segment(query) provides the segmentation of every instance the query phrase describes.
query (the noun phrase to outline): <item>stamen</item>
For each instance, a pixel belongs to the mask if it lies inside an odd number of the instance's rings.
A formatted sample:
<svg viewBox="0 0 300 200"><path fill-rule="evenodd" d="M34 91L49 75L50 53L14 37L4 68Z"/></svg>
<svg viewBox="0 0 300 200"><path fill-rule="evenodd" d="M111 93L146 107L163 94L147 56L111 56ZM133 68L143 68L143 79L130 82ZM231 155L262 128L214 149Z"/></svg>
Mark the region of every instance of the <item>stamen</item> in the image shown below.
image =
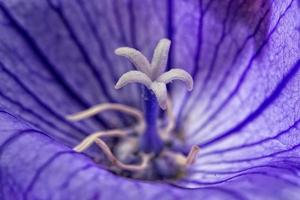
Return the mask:
<svg viewBox="0 0 300 200"><path fill-rule="evenodd" d="M126 131L120 130L113 130L109 131L97 132L92 134L83 140L80 144L73 148L74 151L81 152L85 150L92 145L94 141L101 149L108 158L112 163L114 165L121 169L125 170L134 171L140 171L145 169L148 165L149 161L151 157L150 155L143 154L142 157L142 163L138 165L133 165L125 164L118 160L113 154L110 149L107 145L100 137L108 136L113 137L120 137L125 136L127 135Z"/></svg>
<svg viewBox="0 0 300 200"><path fill-rule="evenodd" d="M196 160L198 154L200 150L200 149L197 145L193 145L195 146L192 146L192 148L189 153L186 160L186 165L188 166L194 164L194 163Z"/></svg>
<svg viewBox="0 0 300 200"><path fill-rule="evenodd" d="M112 163L114 165L121 169L131 171L141 171L145 169L148 165L150 158L151 160L152 155L143 154L141 157L142 159L142 163L138 165L132 164L125 164L118 160L113 154L107 145L104 141L98 138L95 141L95 142L101 149Z"/></svg>
<svg viewBox="0 0 300 200"><path fill-rule="evenodd" d="M111 103L103 103L94 106L86 110L70 115L69 115L66 117L68 120L75 121L81 120L92 116L104 111L109 110L114 110L123 112L135 116L142 121L143 119L143 114L138 110L134 108L127 106L123 104Z"/></svg>
<svg viewBox="0 0 300 200"><path fill-rule="evenodd" d="M101 112L109 110L113 110L123 112L133 116L137 118L138 122L138 125L132 128L140 133L141 133L144 131L146 126L145 121L143 115L143 113L137 109L121 104L113 103L102 103L104 104L99 104L92 107L86 110L70 115L66 116L67 119L71 121L77 121L88 118L97 114Z"/></svg>
<svg viewBox="0 0 300 200"><path fill-rule="evenodd" d="M96 132L90 135L83 140L83 141L73 148L74 151L81 152L85 150L92 145L93 142L96 141L97 138L102 137L108 136L109 137L122 137L127 135L128 133L128 132L123 130L119 130L115 129L117 130L103 131Z"/></svg>
<svg viewBox="0 0 300 200"><path fill-rule="evenodd" d="M198 154L200 150L199 146L193 145L188 155L186 156L185 156L182 154L178 153L168 150L163 151L163 154L168 157L174 158L178 164L184 167L187 167L193 165L195 162Z"/></svg>

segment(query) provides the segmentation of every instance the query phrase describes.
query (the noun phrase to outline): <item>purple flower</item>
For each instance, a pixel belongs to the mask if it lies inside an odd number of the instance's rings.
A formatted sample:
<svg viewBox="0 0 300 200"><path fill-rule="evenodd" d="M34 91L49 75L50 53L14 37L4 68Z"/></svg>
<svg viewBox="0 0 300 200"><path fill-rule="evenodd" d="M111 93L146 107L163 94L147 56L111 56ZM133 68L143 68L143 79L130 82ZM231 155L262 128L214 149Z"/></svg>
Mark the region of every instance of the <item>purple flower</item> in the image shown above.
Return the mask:
<svg viewBox="0 0 300 200"><path fill-rule="evenodd" d="M151 0L100 0L76 0L72 1L52 0L1 0L0 5L0 133L0 199L183 199L252 199L270 199L295 200L300 199L300 159L299 155L300 87L300 16L299 1L295 0ZM114 54L114 50L121 46L134 47L150 57L156 44L162 38L169 38L172 42L167 67L179 67L189 72L194 80L194 91L188 92L179 84L170 85L168 89L176 119L175 137L185 137L184 143L172 148L185 154L194 144L200 147L197 160L186 175L172 182L163 180L149 181L126 178L107 169L107 165L97 163L93 159L103 159L101 152L95 146L85 153L77 153L71 149L90 134L96 131L129 126L134 123L133 119L118 113L102 113L90 119L74 123L67 120L65 116L104 102L121 103L142 110L140 88L136 85L131 85L121 90L115 90L114 85L122 74L133 69L130 63ZM119 141L108 140L112 145ZM164 114L160 113L160 119L165 119Z"/></svg>

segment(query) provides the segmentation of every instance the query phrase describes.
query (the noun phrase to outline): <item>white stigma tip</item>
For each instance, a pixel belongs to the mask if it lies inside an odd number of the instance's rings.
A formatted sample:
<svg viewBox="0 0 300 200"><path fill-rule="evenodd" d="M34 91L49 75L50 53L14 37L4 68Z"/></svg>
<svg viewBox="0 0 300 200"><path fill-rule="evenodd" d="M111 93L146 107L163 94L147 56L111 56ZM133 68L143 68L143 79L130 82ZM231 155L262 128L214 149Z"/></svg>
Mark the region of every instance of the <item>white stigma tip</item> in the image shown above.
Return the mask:
<svg viewBox="0 0 300 200"><path fill-rule="evenodd" d="M115 54L121 56L125 57L134 65L137 70L145 73L148 75L150 72L150 64L147 58L139 51L133 48L125 47L120 47L115 50Z"/></svg>
<svg viewBox="0 0 300 200"><path fill-rule="evenodd" d="M137 71L130 71L122 75L118 81L115 86L116 89L120 89L130 83L139 83L145 85L148 89L152 90L156 97L161 108L166 110L167 100L167 92L166 85L174 80L179 80L185 83L189 92L193 89L193 80L190 74L185 71L181 69L173 69L167 72L163 73L166 67L171 41L164 38L159 41L155 49L152 60L150 64L146 57L139 51L135 49L127 47L122 47L115 50L115 55L123 56L129 59L131 63L135 64Z"/></svg>
<svg viewBox="0 0 300 200"><path fill-rule="evenodd" d="M168 58L171 42L169 39L161 39L158 43L154 51L153 57L151 63L152 70L151 77L152 79L156 79L160 74L164 72L167 64Z"/></svg>
<svg viewBox="0 0 300 200"><path fill-rule="evenodd" d="M125 73L119 78L119 79L115 86L116 89L119 89L125 86L130 83L139 83L145 85L149 89L152 82L150 78L144 73L139 71L130 71Z"/></svg>
<svg viewBox="0 0 300 200"><path fill-rule="evenodd" d="M163 83L167 84L175 80L179 80L184 82L186 84L188 91L191 91L193 88L193 80L190 74L185 71L181 69L172 69L169 71L164 73L158 77L157 81L161 82L165 82Z"/></svg>

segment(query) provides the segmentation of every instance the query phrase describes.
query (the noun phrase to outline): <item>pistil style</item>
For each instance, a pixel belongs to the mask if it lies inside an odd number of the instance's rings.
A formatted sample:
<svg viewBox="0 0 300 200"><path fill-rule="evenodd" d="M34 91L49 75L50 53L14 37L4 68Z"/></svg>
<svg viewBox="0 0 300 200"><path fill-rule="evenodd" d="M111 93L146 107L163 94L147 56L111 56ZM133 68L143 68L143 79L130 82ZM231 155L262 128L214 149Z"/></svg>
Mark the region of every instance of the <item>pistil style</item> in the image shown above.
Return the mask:
<svg viewBox="0 0 300 200"><path fill-rule="evenodd" d="M151 153L152 152L156 154L159 154L163 148L163 143L159 135L157 127L157 121L159 113L159 107L155 96L152 92L145 88L144 93L144 100L144 108L146 124L147 124L146 129L143 135L140 140L140 149L145 152L147 153Z"/></svg>
<svg viewBox="0 0 300 200"><path fill-rule="evenodd" d="M137 70L135 71L130 71L122 75L116 84L115 88L119 89L130 83L139 83L145 85L146 90L145 107L145 115L147 127L142 139L141 140L141 149L148 153L152 152L158 154L162 149L163 143L158 134L156 122L158 116L157 101L161 109L165 110L167 107L168 94L166 85L174 80L182 80L185 84L190 92L193 88L193 79L187 72L181 69L173 69L167 72L163 73L166 68L171 41L167 39L161 39L155 49L151 64L142 53L135 49L127 47L122 47L115 50L115 54L128 58L133 64Z"/></svg>

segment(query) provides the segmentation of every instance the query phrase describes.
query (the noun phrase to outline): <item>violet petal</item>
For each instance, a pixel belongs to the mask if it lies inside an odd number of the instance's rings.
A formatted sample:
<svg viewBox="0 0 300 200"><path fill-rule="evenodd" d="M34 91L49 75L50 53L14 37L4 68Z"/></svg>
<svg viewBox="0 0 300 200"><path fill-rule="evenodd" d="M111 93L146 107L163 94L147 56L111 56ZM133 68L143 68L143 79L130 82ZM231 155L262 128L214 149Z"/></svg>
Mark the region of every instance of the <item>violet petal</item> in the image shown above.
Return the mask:
<svg viewBox="0 0 300 200"><path fill-rule="evenodd" d="M299 0L230 0L218 1L214 0L116 1L68 1L50 0L0 1L0 102L1 110L0 163L1 199L85 199L141 199L172 199L176 198L203 199L299 199L299 112L299 78L300 40L299 31L300 23ZM97 166L85 156L72 152L70 148L86 135L96 130L131 124L131 120L117 114L101 116L78 123L71 123L65 120L64 116L102 102L120 102L139 108L139 89L133 85L122 91L115 91L113 87L120 75L133 67L114 55L114 49L121 46L129 46L138 49L150 57L157 41L165 36L171 39L170 59L167 67L180 66L191 73L195 81L194 91L188 94L177 85L170 88L178 121L178 129L183 129L188 137L186 146L200 144L201 152L192 174L172 186L165 183L148 183L118 177ZM117 124L109 124L114 118Z"/></svg>

